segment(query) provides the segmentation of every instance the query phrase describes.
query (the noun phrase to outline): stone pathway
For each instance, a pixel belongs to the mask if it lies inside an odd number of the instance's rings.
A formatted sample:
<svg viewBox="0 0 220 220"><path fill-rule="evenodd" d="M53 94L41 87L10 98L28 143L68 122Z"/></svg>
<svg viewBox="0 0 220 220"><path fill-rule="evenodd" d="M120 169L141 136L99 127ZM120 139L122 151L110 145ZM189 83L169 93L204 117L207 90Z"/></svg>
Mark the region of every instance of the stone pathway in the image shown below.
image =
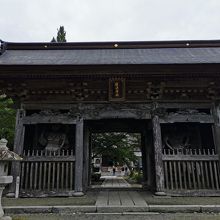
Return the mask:
<svg viewBox="0 0 220 220"><path fill-rule="evenodd" d="M134 191L100 191L96 202L96 206L118 206L139 207L146 207L147 205L146 201L142 198L138 192Z"/></svg>
<svg viewBox="0 0 220 220"><path fill-rule="evenodd" d="M101 186L103 188L126 188L131 187L131 186L127 181L122 178L124 177L110 176L106 176L102 178L106 178L105 179Z"/></svg>
<svg viewBox="0 0 220 220"><path fill-rule="evenodd" d="M117 191L119 190L112 191L108 191L104 190L106 191L100 191L98 196L97 198L96 205L99 210L99 207L106 208L114 207L118 209L123 208L143 208L147 207L147 203L146 202L137 191ZM100 186L103 188L117 188L115 189L122 188L127 188L132 186L125 180L121 177L112 176L110 177L105 177L105 179L102 185Z"/></svg>

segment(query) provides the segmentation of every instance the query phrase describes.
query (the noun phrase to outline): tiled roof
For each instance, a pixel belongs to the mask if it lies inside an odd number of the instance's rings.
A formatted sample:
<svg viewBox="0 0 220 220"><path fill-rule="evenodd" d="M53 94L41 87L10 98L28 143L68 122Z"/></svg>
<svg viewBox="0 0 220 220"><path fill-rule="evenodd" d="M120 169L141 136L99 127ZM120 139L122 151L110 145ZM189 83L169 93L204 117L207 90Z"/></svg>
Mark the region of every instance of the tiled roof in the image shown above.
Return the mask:
<svg viewBox="0 0 220 220"><path fill-rule="evenodd" d="M4 51L0 57L0 65L114 65L121 64L119 65L134 64L201 64L220 63L220 47L215 45L210 47L205 45L193 47L188 45L183 47L179 46L169 46L169 44L165 47L133 47L129 46L120 48L99 47L95 48L76 48L72 47L67 49L63 47L55 46L51 49L46 49L40 47L36 48L33 43L32 47L25 48L19 47L10 47Z"/></svg>

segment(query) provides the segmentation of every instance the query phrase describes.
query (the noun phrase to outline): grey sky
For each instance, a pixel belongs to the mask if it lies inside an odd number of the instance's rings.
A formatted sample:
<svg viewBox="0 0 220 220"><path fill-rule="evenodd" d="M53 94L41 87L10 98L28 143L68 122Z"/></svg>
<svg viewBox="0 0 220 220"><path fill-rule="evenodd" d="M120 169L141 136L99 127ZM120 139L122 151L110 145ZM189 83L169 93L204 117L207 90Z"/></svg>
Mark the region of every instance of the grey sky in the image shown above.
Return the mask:
<svg viewBox="0 0 220 220"><path fill-rule="evenodd" d="M49 41L56 35L57 29L60 25L64 25L67 33L67 41L111 41L154 40L170 40L193 39L220 39L220 0L0 0L0 6L1 10L0 17L0 39L7 41L13 41L18 42L25 41L29 42L44 41Z"/></svg>

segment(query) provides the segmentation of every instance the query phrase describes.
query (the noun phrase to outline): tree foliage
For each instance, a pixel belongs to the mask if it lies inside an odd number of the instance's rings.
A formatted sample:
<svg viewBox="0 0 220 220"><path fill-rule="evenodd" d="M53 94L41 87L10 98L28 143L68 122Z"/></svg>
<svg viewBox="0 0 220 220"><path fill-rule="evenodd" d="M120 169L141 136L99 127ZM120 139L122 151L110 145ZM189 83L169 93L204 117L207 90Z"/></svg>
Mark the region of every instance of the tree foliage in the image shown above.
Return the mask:
<svg viewBox="0 0 220 220"><path fill-rule="evenodd" d="M66 42L66 31L64 30L64 26L60 26L58 30L57 28L57 36L55 40L54 36L51 41L52 42Z"/></svg>
<svg viewBox="0 0 220 220"><path fill-rule="evenodd" d="M13 100L3 95L0 95L0 138L6 138L8 141L8 146L11 148L13 145L14 139L15 121L16 115L16 111L12 108L13 102Z"/></svg>
<svg viewBox="0 0 220 220"><path fill-rule="evenodd" d="M118 163L122 165L125 164L129 167L131 162L135 162L137 159L136 154L135 156L134 151L136 148L140 148L140 136L139 134L135 134L123 133L111 132L113 133L96 133L92 134L92 144L93 158L99 156L106 157L113 161L116 165Z"/></svg>
<svg viewBox="0 0 220 220"><path fill-rule="evenodd" d="M56 43L56 39L53 37L51 41L52 43Z"/></svg>

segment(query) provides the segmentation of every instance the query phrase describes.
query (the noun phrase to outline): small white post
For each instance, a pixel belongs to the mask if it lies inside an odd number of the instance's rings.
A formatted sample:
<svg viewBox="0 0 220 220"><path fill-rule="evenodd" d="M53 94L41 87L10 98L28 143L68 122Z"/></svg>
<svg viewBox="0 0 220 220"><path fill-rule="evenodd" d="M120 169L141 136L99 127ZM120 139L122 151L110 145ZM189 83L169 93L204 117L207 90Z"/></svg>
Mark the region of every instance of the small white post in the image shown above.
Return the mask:
<svg viewBox="0 0 220 220"><path fill-rule="evenodd" d="M16 183L15 196L16 200L19 196L19 192L20 182L20 178L18 175L16 178Z"/></svg>

